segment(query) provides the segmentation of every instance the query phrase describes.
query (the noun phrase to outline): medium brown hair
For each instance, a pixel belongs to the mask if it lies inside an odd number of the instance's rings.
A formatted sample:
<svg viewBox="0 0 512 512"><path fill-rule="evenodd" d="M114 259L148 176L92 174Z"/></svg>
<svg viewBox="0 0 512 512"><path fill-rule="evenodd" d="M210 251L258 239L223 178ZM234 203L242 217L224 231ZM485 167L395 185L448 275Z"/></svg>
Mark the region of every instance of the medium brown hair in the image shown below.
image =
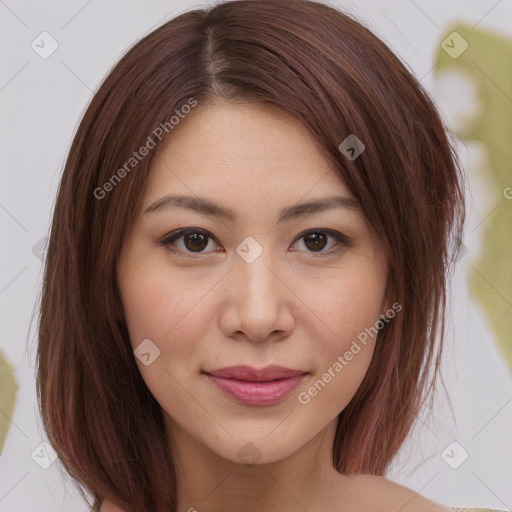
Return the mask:
<svg viewBox="0 0 512 512"><path fill-rule="evenodd" d="M390 266L386 298L402 305L402 311L380 331L369 369L354 398L339 415L332 460L338 472L383 474L405 439L432 383L438 366L445 319L447 278L458 248L464 216L463 190L460 165L430 97L389 48L359 21L329 6L306 0L236 0L181 14L141 39L115 65L92 98L72 143L58 192L49 241L41 300L37 362L37 391L44 427L67 472L99 502L107 498L128 511L176 510L176 471L165 435L161 409L139 373L129 339L117 283L116 264L122 242L137 218L156 147L100 199L96 193L174 112L193 98L201 105L220 99L234 102L245 99L280 108L300 120L318 142L381 239ZM352 161L338 147L352 133L365 144L365 151Z"/></svg>

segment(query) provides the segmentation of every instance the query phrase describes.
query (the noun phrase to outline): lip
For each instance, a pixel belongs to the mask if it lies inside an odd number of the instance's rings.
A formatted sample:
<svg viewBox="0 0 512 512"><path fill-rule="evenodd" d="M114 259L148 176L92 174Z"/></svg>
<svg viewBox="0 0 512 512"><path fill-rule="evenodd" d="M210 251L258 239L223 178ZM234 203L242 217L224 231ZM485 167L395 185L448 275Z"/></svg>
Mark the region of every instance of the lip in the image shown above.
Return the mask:
<svg viewBox="0 0 512 512"><path fill-rule="evenodd" d="M297 370L274 365L260 369L256 369L248 366L234 366L212 370L202 371L212 383L227 395L238 402L248 405L270 405L282 401L295 390L307 373L302 370Z"/></svg>

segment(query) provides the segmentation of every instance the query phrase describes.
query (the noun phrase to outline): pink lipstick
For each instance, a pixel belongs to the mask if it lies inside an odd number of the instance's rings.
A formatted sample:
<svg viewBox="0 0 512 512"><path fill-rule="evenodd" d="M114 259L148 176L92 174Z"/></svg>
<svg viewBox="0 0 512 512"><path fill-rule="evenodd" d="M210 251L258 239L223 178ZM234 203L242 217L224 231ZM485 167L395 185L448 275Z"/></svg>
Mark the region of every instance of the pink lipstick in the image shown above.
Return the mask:
<svg viewBox="0 0 512 512"><path fill-rule="evenodd" d="M204 371L209 380L227 395L237 401L246 405L269 405L280 402L292 393L300 383L307 373L301 370L296 370L279 366L273 365L262 369L257 369L247 366L236 366Z"/></svg>

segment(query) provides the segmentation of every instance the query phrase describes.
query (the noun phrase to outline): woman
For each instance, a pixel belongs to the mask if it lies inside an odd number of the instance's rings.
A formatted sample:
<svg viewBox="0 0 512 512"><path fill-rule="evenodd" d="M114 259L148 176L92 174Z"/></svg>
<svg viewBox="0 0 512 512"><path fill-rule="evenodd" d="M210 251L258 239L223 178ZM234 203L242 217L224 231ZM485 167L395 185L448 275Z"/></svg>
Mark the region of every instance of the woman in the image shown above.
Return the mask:
<svg viewBox="0 0 512 512"><path fill-rule="evenodd" d="M191 511L448 510L383 477L434 385L442 341L447 273L456 253L465 214L459 165L432 102L414 77L376 36L354 19L324 4L302 0L252 0L223 3L182 14L149 34L128 51L105 79L86 111L70 150L55 206L41 305L37 384L42 415L47 434L69 474L94 497L95 511Z"/></svg>

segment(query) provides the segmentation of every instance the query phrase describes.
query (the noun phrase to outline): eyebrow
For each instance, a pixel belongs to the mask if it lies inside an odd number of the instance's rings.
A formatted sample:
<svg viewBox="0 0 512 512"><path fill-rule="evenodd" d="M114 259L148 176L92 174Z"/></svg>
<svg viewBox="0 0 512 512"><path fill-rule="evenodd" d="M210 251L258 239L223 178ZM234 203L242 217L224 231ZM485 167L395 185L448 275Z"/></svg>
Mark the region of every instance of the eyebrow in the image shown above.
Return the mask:
<svg viewBox="0 0 512 512"><path fill-rule="evenodd" d="M221 218L230 221L236 221L236 212L232 209L221 206L205 198L194 196L169 194L159 199L149 206L143 213L146 214L171 208L180 208L192 210L206 215ZM283 208L279 214L278 222L282 222L288 220L321 212L332 209L339 208L349 210L359 210L360 206L357 200L348 197L340 196L330 196Z"/></svg>

